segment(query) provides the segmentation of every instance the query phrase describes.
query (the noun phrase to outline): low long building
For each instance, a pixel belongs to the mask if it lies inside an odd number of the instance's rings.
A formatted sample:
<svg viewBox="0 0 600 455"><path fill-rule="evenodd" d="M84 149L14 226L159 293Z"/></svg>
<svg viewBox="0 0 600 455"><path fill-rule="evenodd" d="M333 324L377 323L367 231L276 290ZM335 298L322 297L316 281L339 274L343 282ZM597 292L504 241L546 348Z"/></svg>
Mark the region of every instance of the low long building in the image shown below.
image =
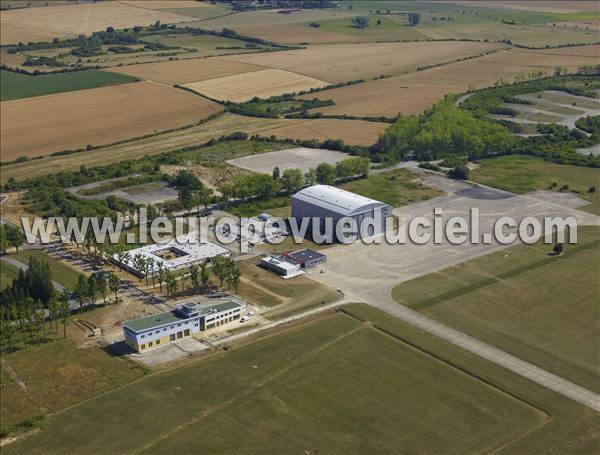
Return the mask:
<svg viewBox="0 0 600 455"><path fill-rule="evenodd" d="M125 322L123 329L125 341L130 347L139 352L144 352L170 343L239 319L245 310L245 303L231 300L207 306L200 306L194 302L188 302L178 306L175 310Z"/></svg>
<svg viewBox="0 0 600 455"><path fill-rule="evenodd" d="M112 257L112 261L122 268L138 276L143 277L147 274L149 276L157 274L159 270L159 262L165 271L173 271L191 267L192 265L207 261L219 256L230 256L231 252L225 248L210 242L200 243L184 243L173 241L162 244L152 244L128 251L126 257L116 254ZM136 258L141 257L153 266L140 271L140 266Z"/></svg>

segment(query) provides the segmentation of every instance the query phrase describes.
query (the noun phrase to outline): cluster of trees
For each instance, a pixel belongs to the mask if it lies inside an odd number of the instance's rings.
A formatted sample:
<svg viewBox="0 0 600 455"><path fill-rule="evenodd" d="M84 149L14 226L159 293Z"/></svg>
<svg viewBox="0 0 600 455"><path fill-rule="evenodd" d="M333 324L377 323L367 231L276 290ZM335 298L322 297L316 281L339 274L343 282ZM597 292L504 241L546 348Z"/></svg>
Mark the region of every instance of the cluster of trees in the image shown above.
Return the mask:
<svg viewBox="0 0 600 455"><path fill-rule="evenodd" d="M510 148L515 139L503 126L482 118L478 118L470 112L455 106L453 100L444 100L420 115L413 115L402 117L387 129L372 149L374 160L379 161L396 161L412 153L419 160L426 161L443 158L453 155L468 155L475 158L490 154L503 152Z"/></svg>
<svg viewBox="0 0 600 455"><path fill-rule="evenodd" d="M245 103L235 104L237 103L229 103L226 108L227 111L242 115L255 117L276 118L283 115L287 117L287 114L298 113L297 117L303 117L308 116L308 110L332 105L335 103L330 100L323 100L316 98L309 100L296 100L293 94L288 95L272 97L268 99L260 99L256 97Z"/></svg>
<svg viewBox="0 0 600 455"><path fill-rule="evenodd" d="M78 301L80 310L87 306L93 306L98 298L102 298L105 305L110 290L114 296L114 303L118 303L118 292L120 288L120 281L117 276L111 273L107 275L103 272L99 272L88 276L81 274L78 277L78 281L74 290L74 294Z"/></svg>
<svg viewBox="0 0 600 455"><path fill-rule="evenodd" d="M20 246L24 243L26 239L25 234L21 230L16 227L7 224L5 225L0 225L0 253L2 254L6 253L7 249L11 247L15 248L18 252Z"/></svg>
<svg viewBox="0 0 600 455"><path fill-rule="evenodd" d="M368 28L370 24L370 19L366 16L357 16L351 19L351 21L352 25L357 28L361 29Z"/></svg>
<svg viewBox="0 0 600 455"><path fill-rule="evenodd" d="M58 331L58 321L62 321L64 334L66 338L66 323L70 313L68 292L58 294L54 291L51 270L46 261L40 261L30 257L28 270L24 271L20 270L10 287L0 291L0 350L5 351L12 351L20 346L26 346L41 342L48 336L47 329L54 327L54 331Z"/></svg>
<svg viewBox="0 0 600 455"><path fill-rule="evenodd" d="M283 192L287 194L295 192L302 188L316 183L327 184L332 184L339 179L348 179L367 175L370 167L370 160L365 157L352 157L339 162L334 166L327 163L321 163L315 169L310 169L305 173L298 169L287 169L281 173L279 167L274 168L272 175L264 174L244 174L236 176L230 183L224 185L220 188L224 202L227 203L232 199L244 202L252 199L265 200Z"/></svg>
<svg viewBox="0 0 600 455"><path fill-rule="evenodd" d="M578 130L570 130L566 127L558 125L540 125L541 136L521 137L512 135L506 121L500 122L488 118L488 113L498 113L506 102L526 102L518 99L517 95L550 89L561 90L580 95L586 94L600 86L598 79L587 76L560 76L552 78L525 82L520 84L502 85L475 93L463 102L462 108L455 105L455 97L449 97L418 116L414 115L402 117L389 127L371 149L372 158L376 161L393 162L413 153L416 159L425 161L456 156L467 156L470 160L501 155L520 154L536 156L562 164L583 165L593 167L600 167L600 159L575 153L577 148L588 147L598 142L598 134L589 137Z"/></svg>
<svg viewBox="0 0 600 455"><path fill-rule="evenodd" d="M414 26L418 25L421 19L421 15L418 13L414 13L410 12L409 14L408 12L408 17L409 25Z"/></svg>
<svg viewBox="0 0 600 455"><path fill-rule="evenodd" d="M205 187L195 175L186 170L181 170L173 180L171 184L178 189L178 201L182 208L190 212L193 207L197 207L199 213L201 205L207 208L214 198L214 193L212 189Z"/></svg>
<svg viewBox="0 0 600 455"><path fill-rule="evenodd" d="M575 124L577 128L592 134L593 137L596 137L595 143L600 142L599 138L600 134L600 114L595 116L589 116L583 117L577 120Z"/></svg>

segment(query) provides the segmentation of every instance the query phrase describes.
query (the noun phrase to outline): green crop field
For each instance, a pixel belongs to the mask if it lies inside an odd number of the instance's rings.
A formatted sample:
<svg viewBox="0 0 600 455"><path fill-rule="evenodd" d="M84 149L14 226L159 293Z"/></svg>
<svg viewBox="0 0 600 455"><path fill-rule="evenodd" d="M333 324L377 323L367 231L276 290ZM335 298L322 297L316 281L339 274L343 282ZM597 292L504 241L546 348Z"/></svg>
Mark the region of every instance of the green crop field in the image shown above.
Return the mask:
<svg viewBox="0 0 600 455"><path fill-rule="evenodd" d="M46 415L50 412L55 412L142 376L145 369L125 359L112 357L99 348L79 349L71 341L60 338L50 342L20 350L9 354L3 353L1 369L1 425L3 431L24 420ZM62 326L57 329L62 335Z"/></svg>
<svg viewBox="0 0 600 455"><path fill-rule="evenodd" d="M5 455L16 453L168 453L397 453L399 449L406 453L472 452L485 452L512 444L522 436L550 422L546 413L504 390L511 376L501 378L505 383L498 387L398 339L346 315L339 314L326 317L279 334L195 361L165 372L153 374L47 418L42 431L2 448ZM574 430L572 424L563 430L561 445L570 443L564 437L565 431L578 431L578 445L590 445L582 435L592 424ZM580 423L581 415L588 416L580 407L568 406L573 423Z"/></svg>
<svg viewBox="0 0 600 455"><path fill-rule="evenodd" d="M0 100L5 101L72 91L81 90L131 82L138 80L133 77L104 71L90 70L66 73L46 74L34 76L26 75L4 70L0 70Z"/></svg>
<svg viewBox="0 0 600 455"><path fill-rule="evenodd" d="M524 193L537 190L547 190L555 181L557 190L567 184L570 191L577 191L581 197L589 201L589 205L582 207L583 210L596 214L600 214L600 191L589 192L590 188L594 186L598 187L600 180L600 169L577 166L555 164L538 158L522 156L507 156L481 161L481 165L471 173L471 180L516 193Z"/></svg>
<svg viewBox="0 0 600 455"><path fill-rule="evenodd" d="M19 260L25 264L27 264L30 257L43 261L47 261L49 264L53 280L66 287L72 290L76 288L79 272L64 263L57 260L50 256L46 252L39 250L22 250L10 256Z"/></svg>
<svg viewBox="0 0 600 455"><path fill-rule="evenodd" d="M14 266L3 261L0 261L0 289L3 289L11 285L13 281L17 276L19 270Z"/></svg>
<svg viewBox="0 0 600 455"><path fill-rule="evenodd" d="M395 170L378 174L370 175L365 179L356 180L345 184L341 186L343 189L377 200L384 202L392 206L400 206L429 199L444 194L440 191L424 185L416 181L417 177L411 171L404 169Z"/></svg>
<svg viewBox="0 0 600 455"><path fill-rule="evenodd" d="M517 246L403 283L394 288L393 295L398 302L417 310L490 344L597 392L600 391L600 375L598 371L598 359L600 355L599 307L600 299L600 283L598 279L598 265L600 258L600 229L580 226L578 230L578 244L565 244L563 256L549 256L552 246L542 243Z"/></svg>

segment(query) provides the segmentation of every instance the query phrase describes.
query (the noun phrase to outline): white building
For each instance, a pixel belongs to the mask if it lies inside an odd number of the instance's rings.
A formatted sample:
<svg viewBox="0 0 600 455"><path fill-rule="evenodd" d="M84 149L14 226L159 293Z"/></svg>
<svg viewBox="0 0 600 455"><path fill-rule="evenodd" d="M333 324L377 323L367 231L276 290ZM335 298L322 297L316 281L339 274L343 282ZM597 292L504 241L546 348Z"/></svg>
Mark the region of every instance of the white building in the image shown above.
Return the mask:
<svg viewBox="0 0 600 455"><path fill-rule="evenodd" d="M301 269L301 264L292 261L287 259L283 256L277 255L265 256L267 257L262 258L259 264L263 267L276 273L280 275L284 278L290 278L304 273Z"/></svg>
<svg viewBox="0 0 600 455"><path fill-rule="evenodd" d="M148 245L128 251L124 258L117 254L112 257L112 261L121 267L138 276L151 275L158 273L160 263L165 271L173 271L189 267L195 264L207 261L219 256L230 256L231 252L223 247L209 242L203 243L181 243L174 241L167 242L169 243ZM140 269L138 262L139 257L143 258L148 262L153 263L152 269L147 271L147 273Z"/></svg>

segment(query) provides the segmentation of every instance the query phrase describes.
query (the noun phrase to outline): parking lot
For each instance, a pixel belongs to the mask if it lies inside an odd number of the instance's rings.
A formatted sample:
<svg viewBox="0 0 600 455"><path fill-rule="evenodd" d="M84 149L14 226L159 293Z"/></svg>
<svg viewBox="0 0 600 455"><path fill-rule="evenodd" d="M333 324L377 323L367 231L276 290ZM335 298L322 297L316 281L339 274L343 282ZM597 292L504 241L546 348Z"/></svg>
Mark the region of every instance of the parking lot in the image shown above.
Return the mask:
<svg viewBox="0 0 600 455"><path fill-rule="evenodd" d="M391 289L397 284L507 247L496 242L472 244L468 241L459 245L450 244L444 239L443 244L428 243L420 246L409 241L405 244L365 244L358 242L348 245L337 245L327 250L328 262L324 265L325 273L312 275L314 279L326 285L344 292L345 297L375 304L391 301ZM574 216L579 224L599 224L599 217L574 209L586 202L572 195L567 197L543 191L522 195L512 195L503 191L493 195L494 190L483 188L484 191L456 186L452 194L394 209L393 214L410 220L418 216L424 216L433 221L435 207L443 208L443 219L446 220L453 216L459 216L469 220L471 206L480 209L480 233L493 233L493 225L499 217L510 216L517 222L530 215L540 219L546 216Z"/></svg>

